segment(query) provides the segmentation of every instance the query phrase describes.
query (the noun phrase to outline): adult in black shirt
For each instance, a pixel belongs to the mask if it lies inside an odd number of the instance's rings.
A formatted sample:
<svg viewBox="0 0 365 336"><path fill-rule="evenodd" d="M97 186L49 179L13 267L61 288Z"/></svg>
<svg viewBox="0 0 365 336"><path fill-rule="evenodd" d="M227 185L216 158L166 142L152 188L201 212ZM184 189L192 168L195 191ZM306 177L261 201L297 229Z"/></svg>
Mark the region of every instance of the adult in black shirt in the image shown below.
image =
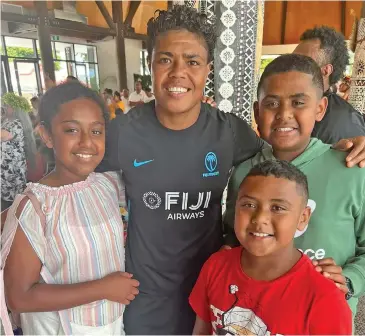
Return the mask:
<svg viewBox="0 0 365 336"><path fill-rule="evenodd" d="M346 101L340 97L335 93L331 92L330 87L338 82L342 77L349 62L349 55L344 36L330 27L323 26L311 29L304 32L301 37L301 42L294 51L294 53L302 54L313 58L321 68L324 82L325 94L328 99L328 105L326 113L324 117L321 121L316 123L311 136L321 139L324 143L333 144L337 142L341 139L365 135L365 122L363 116Z"/></svg>

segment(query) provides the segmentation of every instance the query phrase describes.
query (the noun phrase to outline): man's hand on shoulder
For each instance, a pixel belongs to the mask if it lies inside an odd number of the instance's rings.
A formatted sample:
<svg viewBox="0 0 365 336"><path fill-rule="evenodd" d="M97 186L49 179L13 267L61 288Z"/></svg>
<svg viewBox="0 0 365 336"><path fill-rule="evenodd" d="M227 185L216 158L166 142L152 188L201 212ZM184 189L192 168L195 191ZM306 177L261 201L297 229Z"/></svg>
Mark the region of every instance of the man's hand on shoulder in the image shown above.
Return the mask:
<svg viewBox="0 0 365 336"><path fill-rule="evenodd" d="M336 286L346 295L349 291L347 286L346 283L346 279L344 275L342 273L342 267L337 265L333 258L324 258L326 259L316 260L312 261L313 266L315 267L316 271L320 272L325 277L335 282Z"/></svg>
<svg viewBox="0 0 365 336"><path fill-rule="evenodd" d="M229 250L233 248L232 247L228 245L223 245L220 249L219 251L225 250Z"/></svg>
<svg viewBox="0 0 365 336"><path fill-rule="evenodd" d="M339 151L350 152L346 158L346 165L350 168L357 165L361 168L365 168L365 136L352 137L354 138L344 139L341 140L333 146L334 149Z"/></svg>
<svg viewBox="0 0 365 336"><path fill-rule="evenodd" d="M206 103L212 106L213 107L217 107L217 105L213 98L207 96L203 96L202 101L204 103Z"/></svg>

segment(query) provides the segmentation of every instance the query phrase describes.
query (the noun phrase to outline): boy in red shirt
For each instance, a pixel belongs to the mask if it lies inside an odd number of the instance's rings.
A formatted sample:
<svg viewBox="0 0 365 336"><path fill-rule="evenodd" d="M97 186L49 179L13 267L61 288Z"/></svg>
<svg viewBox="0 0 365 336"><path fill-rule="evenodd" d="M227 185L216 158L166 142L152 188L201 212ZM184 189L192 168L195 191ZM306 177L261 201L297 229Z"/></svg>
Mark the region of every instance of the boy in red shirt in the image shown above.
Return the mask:
<svg viewBox="0 0 365 336"><path fill-rule="evenodd" d="M307 205L308 199L308 185L306 176L293 165L285 161L266 161L252 168L240 186L236 205L235 232L242 247L221 251L212 255L205 264L190 297L190 303L197 315L193 335L215 334L220 335L235 335L318 334L352 334L352 315L344 295L331 280L325 278L314 269L309 259L294 247L294 237L296 230L303 230L309 222L311 211Z"/></svg>

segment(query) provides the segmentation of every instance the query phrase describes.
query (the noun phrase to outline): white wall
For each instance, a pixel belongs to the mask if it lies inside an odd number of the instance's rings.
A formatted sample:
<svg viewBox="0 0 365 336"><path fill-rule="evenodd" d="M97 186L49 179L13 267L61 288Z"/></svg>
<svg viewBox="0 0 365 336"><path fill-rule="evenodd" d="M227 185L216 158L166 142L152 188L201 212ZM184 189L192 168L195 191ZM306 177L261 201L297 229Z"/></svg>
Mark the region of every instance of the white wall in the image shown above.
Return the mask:
<svg viewBox="0 0 365 336"><path fill-rule="evenodd" d="M285 45L275 45L263 46L262 49L262 55L280 55L293 52L297 45L298 44L287 44Z"/></svg>
<svg viewBox="0 0 365 336"><path fill-rule="evenodd" d="M119 89L118 76L118 68L116 50L116 43L114 39L111 40L98 42L96 43L97 49L100 81L101 90L108 88L112 89L113 91ZM134 90L134 79L133 74L140 74L140 52L142 49L142 42L138 40L126 39L125 40L127 79L127 85L131 92Z"/></svg>
<svg viewBox="0 0 365 336"><path fill-rule="evenodd" d="M117 65L116 48L116 44L114 40L111 40L98 42L96 43L97 49L98 62L100 83L100 88L102 92L105 88L109 88L113 90L117 90L119 86L117 80L117 74L118 70Z"/></svg>
<svg viewBox="0 0 365 336"><path fill-rule="evenodd" d="M127 78L127 82L128 88L132 93L134 90L134 74L141 74L140 69L140 53L142 49L142 41L130 39L125 39L126 60Z"/></svg>

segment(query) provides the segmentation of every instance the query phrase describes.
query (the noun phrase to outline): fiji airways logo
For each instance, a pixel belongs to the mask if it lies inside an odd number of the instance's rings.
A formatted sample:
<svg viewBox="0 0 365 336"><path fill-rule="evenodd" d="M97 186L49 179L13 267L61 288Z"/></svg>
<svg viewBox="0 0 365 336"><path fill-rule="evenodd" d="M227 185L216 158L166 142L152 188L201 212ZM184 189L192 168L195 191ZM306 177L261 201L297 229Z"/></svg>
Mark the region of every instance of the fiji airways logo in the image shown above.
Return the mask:
<svg viewBox="0 0 365 336"><path fill-rule="evenodd" d="M167 217L168 220L194 219L203 218L206 210L209 206L211 198L211 191L204 192L200 192L196 195L190 195L189 199L189 192L165 192L164 197L164 210L168 212ZM142 199L146 207L152 210L158 209L162 204L162 198L155 192L150 191L143 194Z"/></svg>
<svg viewBox="0 0 365 336"><path fill-rule="evenodd" d="M158 194L157 194L154 192L148 192L143 195L143 201L145 205L149 208L153 210L157 209L161 204L161 199Z"/></svg>
<svg viewBox="0 0 365 336"><path fill-rule="evenodd" d="M216 171L217 166L218 164L218 160L216 154L213 152L208 152L205 158L205 167L208 172L207 173L203 173L202 176L205 177L217 176L219 175L219 171Z"/></svg>

